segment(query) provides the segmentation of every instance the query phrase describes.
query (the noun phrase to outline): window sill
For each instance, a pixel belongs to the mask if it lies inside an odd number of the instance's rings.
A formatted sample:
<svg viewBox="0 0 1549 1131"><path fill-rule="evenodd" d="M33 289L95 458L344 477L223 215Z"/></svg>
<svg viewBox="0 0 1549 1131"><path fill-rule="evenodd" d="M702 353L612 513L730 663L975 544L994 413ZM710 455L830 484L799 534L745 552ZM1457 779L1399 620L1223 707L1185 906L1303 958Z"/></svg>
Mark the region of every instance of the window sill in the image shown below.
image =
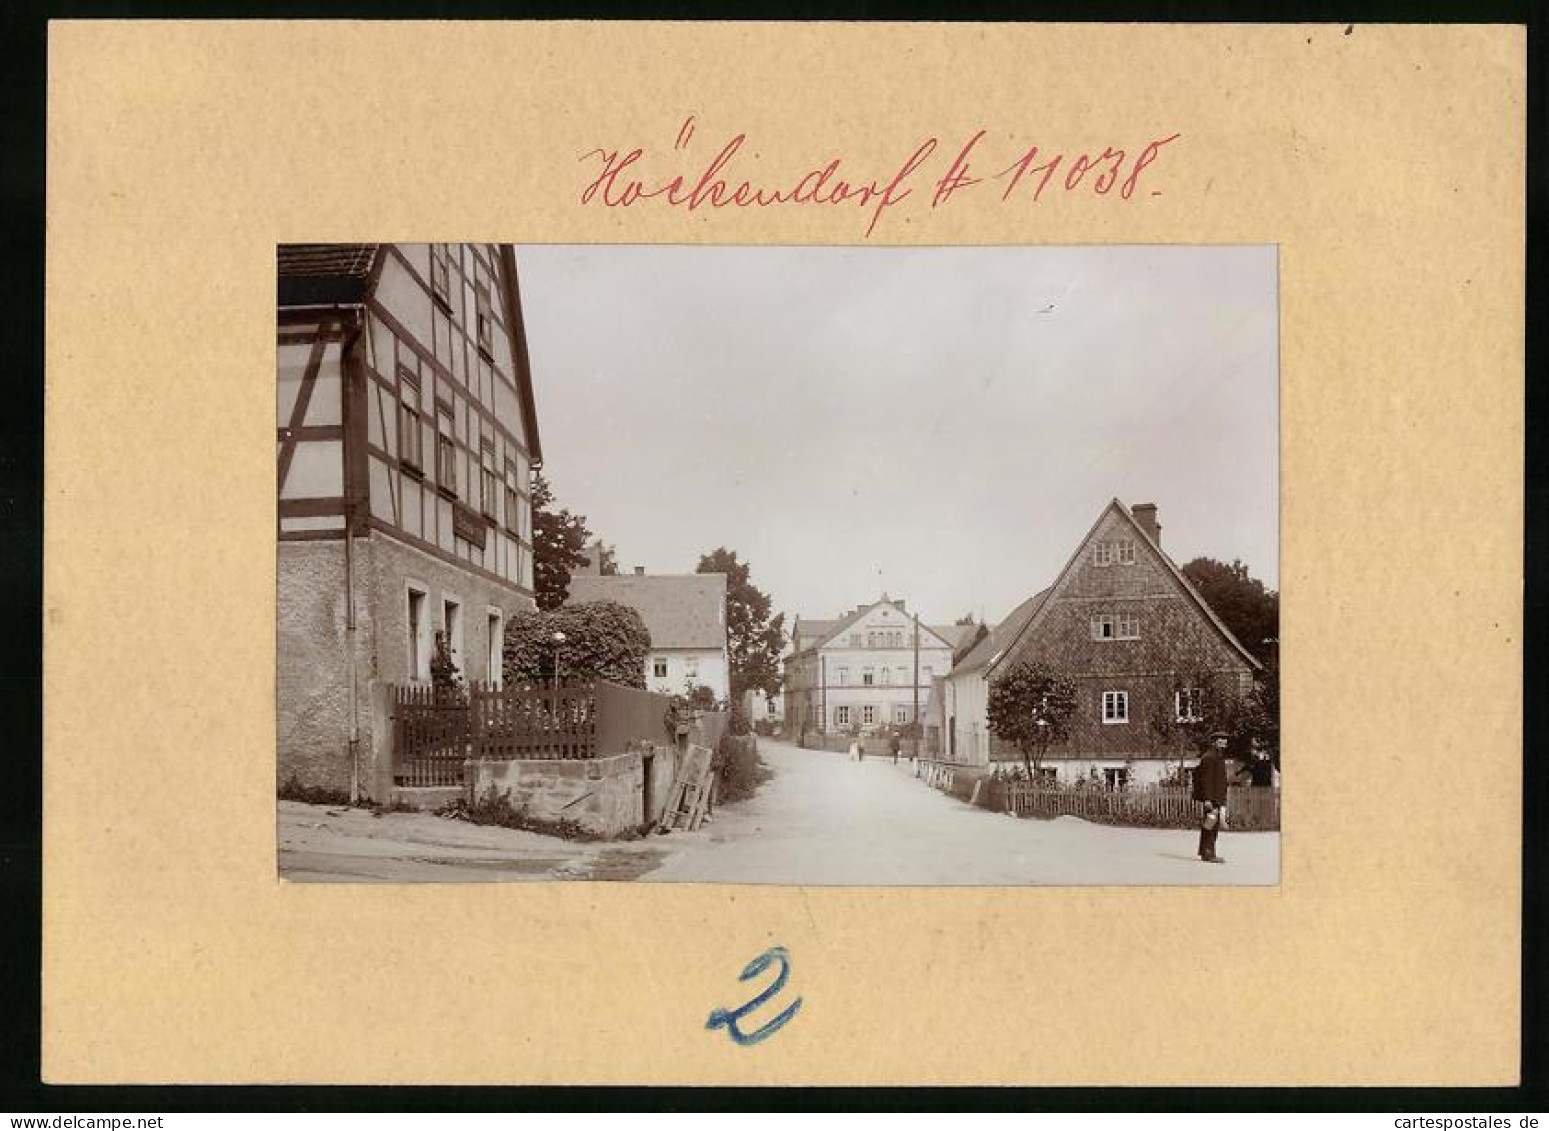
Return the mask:
<svg viewBox="0 0 1549 1131"><path fill-rule="evenodd" d="M1104 726L1115 725L1128 725L1129 721L1128 719L1104 719L1102 721Z"/></svg>
<svg viewBox="0 0 1549 1131"><path fill-rule="evenodd" d="M399 466L401 470L417 480L424 480L424 471L420 468L409 461L400 457L399 461Z"/></svg>
<svg viewBox="0 0 1549 1131"><path fill-rule="evenodd" d="M439 495L450 500L455 501L459 498L456 488L438 484L436 490Z"/></svg>

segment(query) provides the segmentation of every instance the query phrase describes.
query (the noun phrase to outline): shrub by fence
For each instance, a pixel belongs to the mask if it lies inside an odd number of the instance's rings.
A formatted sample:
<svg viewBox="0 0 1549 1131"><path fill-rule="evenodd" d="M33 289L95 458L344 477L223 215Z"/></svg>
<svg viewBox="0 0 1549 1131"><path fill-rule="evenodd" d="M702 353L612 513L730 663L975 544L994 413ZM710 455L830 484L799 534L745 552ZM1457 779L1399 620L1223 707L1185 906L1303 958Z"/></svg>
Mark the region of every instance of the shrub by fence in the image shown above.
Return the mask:
<svg viewBox="0 0 1549 1131"><path fill-rule="evenodd" d="M1194 801L1186 788L1153 785L1120 789L1074 788L1012 780L993 782L995 807L1022 817L1052 817L1072 815L1096 822L1143 827L1198 828L1204 805ZM1235 786L1228 789L1227 808L1227 829L1245 831L1278 830L1280 826L1279 789Z"/></svg>

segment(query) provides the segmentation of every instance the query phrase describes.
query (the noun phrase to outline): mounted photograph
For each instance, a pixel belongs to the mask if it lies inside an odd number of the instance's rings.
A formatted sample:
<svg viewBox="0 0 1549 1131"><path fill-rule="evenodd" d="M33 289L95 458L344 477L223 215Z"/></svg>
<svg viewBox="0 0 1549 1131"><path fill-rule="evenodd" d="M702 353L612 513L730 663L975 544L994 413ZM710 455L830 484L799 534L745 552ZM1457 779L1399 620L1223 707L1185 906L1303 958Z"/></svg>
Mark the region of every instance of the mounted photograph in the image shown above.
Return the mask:
<svg viewBox="0 0 1549 1131"><path fill-rule="evenodd" d="M860 886L1278 885L1283 761L1279 719L1279 333L1277 248L1269 245L873 246L289 244L277 247L277 497L276 780L279 876L291 882L627 881Z"/></svg>

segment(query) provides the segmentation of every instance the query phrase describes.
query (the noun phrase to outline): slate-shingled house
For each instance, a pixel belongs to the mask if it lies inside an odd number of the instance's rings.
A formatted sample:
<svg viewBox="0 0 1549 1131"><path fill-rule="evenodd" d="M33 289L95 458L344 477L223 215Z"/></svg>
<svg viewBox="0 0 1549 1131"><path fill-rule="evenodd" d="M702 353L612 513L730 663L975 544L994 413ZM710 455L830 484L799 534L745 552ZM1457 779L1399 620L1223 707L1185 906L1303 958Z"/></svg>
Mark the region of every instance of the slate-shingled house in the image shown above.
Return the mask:
<svg viewBox="0 0 1549 1131"><path fill-rule="evenodd" d="M987 713L989 685L998 673L1025 659L1040 661L1076 682L1077 703L1068 743L1049 748L1046 764L1061 780L1087 774L1094 766L1110 780L1157 781L1178 757L1178 745L1157 732L1157 721L1190 718L1206 688L1219 693L1247 694L1258 665L1162 549L1155 505L1141 504L1129 509L1116 498L1107 505L1052 585L1024 601L955 665L942 691L947 738L942 758L967 765L1020 759L1020 752L990 735Z"/></svg>
<svg viewBox="0 0 1549 1131"><path fill-rule="evenodd" d="M373 787L362 765L372 754L370 683L427 680L435 633L447 632L456 662L469 679L499 679L502 627L510 615L534 607L529 479L541 456L513 250L509 245L473 244L282 245L278 250L278 777L317 787L365 793Z"/></svg>
<svg viewBox="0 0 1549 1131"><path fill-rule="evenodd" d="M731 698L727 630L727 579L724 574L648 575L639 567L634 574L599 576L598 547L589 548L590 565L571 575L566 604L607 599L637 610L651 636L652 647L645 661L645 680L647 689L668 694L684 694L690 686L707 686L719 701Z"/></svg>

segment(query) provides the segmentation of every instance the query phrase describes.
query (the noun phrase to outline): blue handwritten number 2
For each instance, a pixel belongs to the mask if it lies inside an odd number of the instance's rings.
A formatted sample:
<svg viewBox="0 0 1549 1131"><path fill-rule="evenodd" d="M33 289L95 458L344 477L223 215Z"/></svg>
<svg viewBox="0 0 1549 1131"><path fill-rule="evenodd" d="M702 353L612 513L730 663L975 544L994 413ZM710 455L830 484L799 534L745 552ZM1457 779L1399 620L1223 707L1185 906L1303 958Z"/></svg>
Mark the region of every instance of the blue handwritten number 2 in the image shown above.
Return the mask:
<svg viewBox="0 0 1549 1131"><path fill-rule="evenodd" d="M765 1024L750 1032L743 1032L738 1023L747 1014L756 1009L779 992L787 981L790 970L789 954L784 947L777 946L770 948L751 961L738 977L742 982L756 977L775 963L779 963L779 971L774 981L764 990L741 1006L730 1010L718 1008L710 1013L705 1027L710 1030L725 1027L733 1041L744 1046L755 1044L767 1038L784 1026L796 1015L803 1001L799 997L789 1006Z"/></svg>

